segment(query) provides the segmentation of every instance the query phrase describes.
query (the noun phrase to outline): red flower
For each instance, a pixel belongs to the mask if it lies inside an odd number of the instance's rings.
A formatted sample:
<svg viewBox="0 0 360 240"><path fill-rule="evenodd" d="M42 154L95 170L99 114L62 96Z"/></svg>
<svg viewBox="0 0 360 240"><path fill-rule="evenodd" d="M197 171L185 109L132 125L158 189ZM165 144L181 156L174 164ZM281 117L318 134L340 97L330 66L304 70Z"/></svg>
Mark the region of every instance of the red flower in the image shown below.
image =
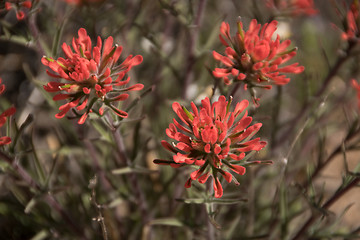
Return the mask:
<svg viewBox="0 0 360 240"><path fill-rule="evenodd" d="M101 37L97 37L97 45L93 47L90 39L85 29L81 28L78 32L79 38L73 38L72 44L72 48L64 42L62 48L66 58L59 58L56 60L46 57L42 57L42 63L50 68L54 73L47 71L48 75L52 77L65 80L65 82L52 81L43 87L47 92L60 92L52 98L56 101L66 99L69 101L59 108L60 112L54 116L61 119L72 108L75 112L82 111L82 115L78 122L80 124L84 123L89 113L93 111L96 102L100 102L98 109L99 114L102 115L103 110L102 106L104 105L110 108L119 116L123 118L127 118L127 113L115 107L112 103L125 100L129 95L125 92L141 90L144 86L141 84L137 84L124 88L125 85L129 83L131 77L125 77L132 67L140 64L143 59L141 55L134 56L130 55L120 64L117 63L122 51L122 46L113 46L113 39L111 36L105 40L103 47Z"/></svg>
<svg viewBox="0 0 360 240"><path fill-rule="evenodd" d="M16 112L16 109L13 107L11 107L5 111L1 114L0 115L0 128L6 123L7 117L11 116L12 115ZM6 145L10 143L11 143L11 138L7 136L0 136L0 146ZM5 87L2 83L1 85L2 80L0 77L0 94L4 93Z"/></svg>
<svg viewBox="0 0 360 240"><path fill-rule="evenodd" d="M215 59L221 62L224 66L220 68L215 68L213 75L224 80L225 84L231 84L232 81L243 81L246 87L260 87L270 89L272 84L279 85L285 85L291 80L285 76L284 73L292 73L296 74L300 73L304 70L304 66L298 66L298 62L285 66L281 66L296 55L296 48L288 49L291 43L290 39L280 42L279 34L274 41L272 37L277 27L277 21L274 21L261 27L254 18L250 24L248 31L244 32L242 22L238 21L238 31L236 35L232 37L230 35L230 28L228 23L223 22L220 29L220 39L225 48L225 56L213 51L213 55Z"/></svg>
<svg viewBox="0 0 360 240"><path fill-rule="evenodd" d="M190 177L184 186L187 188L191 187L191 183L194 179L201 183L205 183L210 175L213 177L213 185L215 192L215 197L218 198L223 195L223 190L218 178L219 175L223 176L226 181L231 182L231 180L238 184L235 178L233 178L231 172L243 175L246 170L244 166L246 163L241 163L247 152L254 151L259 151L267 144L259 138L251 139L259 130L263 124L259 123L250 126L252 118L248 116L245 110L248 105L248 101L244 100L237 104L234 111L229 111L231 100L228 102L224 96L220 96L217 102L211 104L209 98L206 98L201 101L202 105L199 111L193 102L191 104L192 112L190 112L184 107L177 102L173 103L172 108L183 124L180 124L175 118L166 130L166 134L177 142L172 145L165 140L161 141L162 146L174 154L172 160L167 160L157 159L153 162L157 164L169 165L175 168L187 165L193 165L198 166L197 170L191 173Z"/></svg>
<svg viewBox="0 0 360 240"><path fill-rule="evenodd" d="M16 16L19 21L23 20L25 17L26 16L24 11L28 11L32 6L32 5L31 1L27 0L26 1L16 0L7 0L5 3L5 9L8 11L12 9L14 9L16 12Z"/></svg>
<svg viewBox="0 0 360 240"><path fill-rule="evenodd" d="M286 15L284 16L291 15L289 16L309 15L313 15L317 13L318 11L314 8L314 4L313 0L275 0L266 0L266 6L272 9L276 9L281 15Z"/></svg>
<svg viewBox="0 0 360 240"><path fill-rule="evenodd" d="M346 18L347 22L346 20L345 32L343 32L342 37L344 40L348 40L355 39L360 37L359 26L358 24L360 20L359 17L359 5L358 1L354 1L351 5L349 10L347 13Z"/></svg>

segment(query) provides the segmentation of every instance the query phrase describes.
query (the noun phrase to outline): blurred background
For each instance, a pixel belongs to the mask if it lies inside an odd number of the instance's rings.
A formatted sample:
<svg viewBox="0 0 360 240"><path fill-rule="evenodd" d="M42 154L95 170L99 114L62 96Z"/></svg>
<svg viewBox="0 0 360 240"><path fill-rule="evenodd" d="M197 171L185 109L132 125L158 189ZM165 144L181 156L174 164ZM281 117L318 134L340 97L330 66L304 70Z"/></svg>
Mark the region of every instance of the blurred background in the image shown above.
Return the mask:
<svg viewBox="0 0 360 240"><path fill-rule="evenodd" d="M360 135L356 91L350 84L351 79L359 79L359 43L342 39L342 34L348 27L347 14L353 1L314 0L313 14L295 14L296 7L271 7L268 2L297 2L293 0L282 1L250 0L103 0L97 1L33 0L31 9L15 8L6 11L5 2L19 3L24 1L0 1L0 76L7 88L0 101L1 112L11 105L15 105L18 111L1 135L12 136L13 142L10 146L0 147L16 164L12 166L0 160L0 239L292 239L360 239L359 141ZM291 46L298 48L298 54L292 61L304 66L306 71L297 75L289 75L291 82L284 86L275 86L270 90L256 89L261 100L258 109L251 103L248 110L255 121L264 124L258 135L269 143L266 148L252 155L253 160L272 160L273 164L248 167L245 176L236 176L241 185L223 183L224 195L222 199L215 199L206 194L206 186L196 183L189 190L183 187L192 170L188 168L175 169L153 164L155 158L170 159L171 155L162 148L160 141L169 139L164 132L175 115L171 107L174 100L188 107L191 101L197 104L208 95L214 101L221 95L229 96L236 86L227 86L219 79L213 78L212 71L219 64L213 59L212 50L223 54L224 48L219 39L220 26L223 21L230 23L231 35L235 34L239 15L246 30L252 18L263 24L275 19L278 23L277 33L282 39L291 39ZM141 92L131 92L131 97L121 105L121 109L130 109L128 119L120 122L117 130L112 131L107 122L120 120L109 114L102 118L90 114L90 120L79 126L74 119L55 119L60 103L52 101L53 96L41 87L51 80L41 62L42 56L57 58L63 55L61 48L63 42L70 44L80 28L85 28L95 45L97 35L104 39L112 35L116 44L123 46L122 56L143 55L143 63L130 70L132 84L141 83L145 86ZM240 87L233 95L235 102L245 99L252 101L249 92ZM16 165L22 166L36 184L29 184L17 170ZM23 10L26 18L18 20L15 13ZM129 160L125 163L120 160L123 153Z"/></svg>

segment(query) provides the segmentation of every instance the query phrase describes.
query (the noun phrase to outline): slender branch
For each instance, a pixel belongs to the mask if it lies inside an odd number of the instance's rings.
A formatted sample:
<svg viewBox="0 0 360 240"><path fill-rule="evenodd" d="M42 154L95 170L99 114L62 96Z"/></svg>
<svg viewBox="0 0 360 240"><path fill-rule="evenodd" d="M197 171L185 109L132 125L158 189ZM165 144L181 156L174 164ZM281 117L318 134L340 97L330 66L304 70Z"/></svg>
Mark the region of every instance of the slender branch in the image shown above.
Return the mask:
<svg viewBox="0 0 360 240"><path fill-rule="evenodd" d="M302 185L305 190L318 175L321 171L323 169L332 161L335 157L336 156L343 151L343 144L345 144L350 141L359 134L360 130L360 129L352 133L348 133L348 135L346 136L344 141L328 156L326 160L322 162L317 165L314 171L304 184L302 184Z"/></svg>
<svg viewBox="0 0 360 240"><path fill-rule="evenodd" d="M93 179L90 180L89 187L90 188L92 189L90 200L92 203L96 208L98 213L98 217L95 220L100 224L102 231L104 240L109 240L107 228L105 222L105 220L102 214L103 205L97 203L96 198L96 194L95 189L97 182L97 176L95 175Z"/></svg>
<svg viewBox="0 0 360 240"><path fill-rule="evenodd" d="M235 94L239 88L241 84L239 81L237 84L236 82L236 84L233 88L229 96L230 98L230 96L234 97Z"/></svg>
<svg viewBox="0 0 360 240"><path fill-rule="evenodd" d="M29 18L29 22L28 20L29 25L29 29L32 35L33 36L36 43L37 48L41 55L45 55L45 51L41 44L39 40L40 36L40 34L36 24L36 13L30 15Z"/></svg>
<svg viewBox="0 0 360 240"><path fill-rule="evenodd" d="M347 192L352 188L356 186L360 181L360 177L356 177L347 185L343 188L340 188L340 190L336 191L332 197L325 203L323 205L321 208L326 210L330 208L332 204L333 204L339 199ZM319 215L315 215L313 214L312 216L308 218L308 219L305 223L297 233L292 239L293 240L303 239L302 238L302 237L315 220L319 217Z"/></svg>
<svg viewBox="0 0 360 240"><path fill-rule="evenodd" d="M355 177L350 183L343 188L337 191L323 206L324 209L328 209L332 205L341 197L352 188L356 186L360 181L360 177Z"/></svg>

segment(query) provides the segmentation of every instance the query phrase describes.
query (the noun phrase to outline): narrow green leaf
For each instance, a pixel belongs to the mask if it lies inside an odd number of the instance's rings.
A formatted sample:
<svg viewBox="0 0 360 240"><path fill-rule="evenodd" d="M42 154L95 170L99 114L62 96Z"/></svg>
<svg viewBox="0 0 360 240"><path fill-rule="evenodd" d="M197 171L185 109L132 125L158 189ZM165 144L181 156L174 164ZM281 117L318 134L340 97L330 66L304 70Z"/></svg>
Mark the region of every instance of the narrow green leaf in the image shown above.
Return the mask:
<svg viewBox="0 0 360 240"><path fill-rule="evenodd" d="M28 203L25 208L24 212L27 214L31 213L32 210L35 206L37 202L38 201L34 198L32 198Z"/></svg>
<svg viewBox="0 0 360 240"><path fill-rule="evenodd" d="M161 219L157 219L150 221L150 223L148 224L153 225L162 225L171 226L180 227L184 227L184 224L179 220L175 218L159 218Z"/></svg>
<svg viewBox="0 0 360 240"><path fill-rule="evenodd" d="M124 199L120 198L117 198L115 199L108 204L109 209L110 208L112 208L116 207L122 203L124 203Z"/></svg>
<svg viewBox="0 0 360 240"><path fill-rule="evenodd" d="M178 201L185 202L183 203L190 204L203 204L205 203L205 199L201 198L191 198L187 199L175 199Z"/></svg>
<svg viewBox="0 0 360 240"><path fill-rule="evenodd" d="M123 168L112 170L112 174L117 175L133 173L148 174L155 173L158 171L150 170L149 170L145 168L135 167L136 168L130 167L125 167Z"/></svg>
<svg viewBox="0 0 360 240"><path fill-rule="evenodd" d="M228 103L226 107L226 113L228 113L230 109L230 108L233 98L234 97L230 96Z"/></svg>
<svg viewBox="0 0 360 240"><path fill-rule="evenodd" d="M244 202L246 202L249 200L245 199L214 199L207 202L212 203L220 204L224 205L237 204Z"/></svg>
<svg viewBox="0 0 360 240"><path fill-rule="evenodd" d="M27 197L25 193L19 188L14 184L13 183L10 187L10 190L15 197L19 202L25 206L26 205L28 200L27 201Z"/></svg>
<svg viewBox="0 0 360 240"><path fill-rule="evenodd" d="M32 129L31 137L30 141L34 158L34 161L36 170L39 180L41 184L45 183L46 179L45 172L43 168L43 164L41 164L36 151L34 142L33 138L34 134L34 130Z"/></svg>
<svg viewBox="0 0 360 240"><path fill-rule="evenodd" d="M185 113L191 121L194 119L194 118L188 110L183 106L182 107Z"/></svg>
<svg viewBox="0 0 360 240"><path fill-rule="evenodd" d="M44 185L45 185L45 189L46 187L47 189L50 182L51 176L52 178L54 171L55 173L55 169L58 159L58 155L57 153L53 159L52 165L50 169L50 171L48 175Z"/></svg>
<svg viewBox="0 0 360 240"><path fill-rule="evenodd" d="M35 236L30 239L31 240L41 240L46 239L49 235L48 231L44 229L42 230L35 235Z"/></svg>

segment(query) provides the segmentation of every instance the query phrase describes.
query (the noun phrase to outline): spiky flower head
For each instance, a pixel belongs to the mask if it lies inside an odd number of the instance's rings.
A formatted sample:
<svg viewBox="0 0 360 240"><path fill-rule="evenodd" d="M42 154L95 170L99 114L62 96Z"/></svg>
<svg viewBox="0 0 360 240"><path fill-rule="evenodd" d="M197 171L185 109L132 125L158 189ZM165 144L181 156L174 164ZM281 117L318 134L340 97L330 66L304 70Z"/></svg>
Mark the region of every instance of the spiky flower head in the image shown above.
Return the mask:
<svg viewBox="0 0 360 240"><path fill-rule="evenodd" d="M200 108L199 110L193 102L191 103L192 113L177 102L173 103L172 108L180 120L180 124L175 118L166 131L167 136L175 141L172 145L164 140L161 143L163 147L174 154L171 160L157 159L153 162L157 164L169 165L175 168L190 165L196 166L197 170L191 173L190 177L184 186L190 188L192 181L196 180L200 183L205 183L210 175L213 177L213 185L215 192L215 197L220 198L223 194L223 190L218 177L222 176L225 180L229 182L233 181L238 184L237 180L233 177L232 172L241 175L245 174L245 166L248 162L242 161L248 152L260 150L266 146L266 142L256 138L252 139L254 135L258 132L262 125L260 122L250 126L252 119L245 110L249 104L247 99L237 103L234 110L230 111L231 100L228 102L224 96L220 96L218 100L211 104L209 98L202 99Z"/></svg>
<svg viewBox="0 0 360 240"><path fill-rule="evenodd" d="M55 59L48 57L42 57L42 63L50 68L51 72L47 70L48 75L59 80L57 81L52 81L45 85L44 89L49 92L60 92L52 98L56 101L61 100L67 100L67 102L59 108L60 112L54 116L58 118L64 117L69 110L73 109L76 114L82 114L78 122L80 124L84 123L89 113L94 111L102 115L104 105L110 108L120 117L125 118L129 115L125 112L117 108L114 103L125 100L129 97L128 91L137 91L143 89L143 84L136 84L131 86L125 87L129 82L130 78L127 74L133 67L140 64L143 59L141 55L132 56L128 56L122 63L118 63L122 50L122 46L113 45L113 39L111 36L106 39L103 46L101 37L98 37L96 46L92 47L92 42L85 29L82 28L78 30L78 38L73 38L72 47L63 42L62 49L66 57Z"/></svg>
<svg viewBox="0 0 360 240"><path fill-rule="evenodd" d="M305 69L297 63L287 65L283 65L296 55L297 48L289 48L291 40L280 41L279 35L273 40L273 36L277 28L278 22L275 20L262 26L254 18L251 22L247 31L243 30L243 24L241 20L238 21L238 30L235 36L230 36L230 28L229 24L224 22L221 24L219 37L222 43L226 47L224 56L213 50L213 57L223 65L219 68L215 68L213 75L218 78L222 78L227 85L237 82L243 82L247 88L259 87L269 89L274 85L282 85L286 84L291 80L284 74L289 73L299 74ZM254 95L254 100L257 100Z"/></svg>

